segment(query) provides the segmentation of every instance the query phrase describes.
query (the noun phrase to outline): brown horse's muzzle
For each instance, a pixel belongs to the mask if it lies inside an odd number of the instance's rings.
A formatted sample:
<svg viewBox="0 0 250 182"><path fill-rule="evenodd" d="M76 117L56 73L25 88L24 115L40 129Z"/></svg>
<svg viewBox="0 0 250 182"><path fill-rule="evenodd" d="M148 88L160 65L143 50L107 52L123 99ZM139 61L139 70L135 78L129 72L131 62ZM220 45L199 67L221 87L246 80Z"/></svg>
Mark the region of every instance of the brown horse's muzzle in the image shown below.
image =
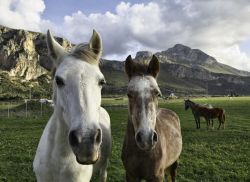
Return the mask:
<svg viewBox="0 0 250 182"><path fill-rule="evenodd" d="M158 141L158 136L156 132L157 131L151 130L150 131L144 130L140 130L135 134L135 138L137 146L142 150L148 151L153 149Z"/></svg>
<svg viewBox="0 0 250 182"><path fill-rule="evenodd" d="M99 151L102 140L102 133L100 128L93 130L86 136L84 135L83 134L82 130L74 130L69 133L69 142L74 153L76 157L77 162L80 164L87 165L96 163L100 156L99 157L100 153Z"/></svg>

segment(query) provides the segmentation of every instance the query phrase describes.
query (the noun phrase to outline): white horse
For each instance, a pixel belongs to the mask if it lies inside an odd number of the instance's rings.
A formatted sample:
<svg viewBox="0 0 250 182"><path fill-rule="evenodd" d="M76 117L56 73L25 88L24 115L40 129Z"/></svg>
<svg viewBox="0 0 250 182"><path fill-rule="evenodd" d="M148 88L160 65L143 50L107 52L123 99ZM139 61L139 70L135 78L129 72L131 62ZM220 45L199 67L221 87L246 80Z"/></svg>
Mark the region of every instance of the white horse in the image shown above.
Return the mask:
<svg viewBox="0 0 250 182"><path fill-rule="evenodd" d="M89 44L80 44L67 53L62 46L55 40L49 30L47 33L47 43L49 54L53 61L55 66L55 70L53 86L54 92L54 111L44 130L39 143L33 165L34 171L38 182L89 182L93 173L100 171L100 180L105 182L107 177L107 167L108 159L111 149L111 138L110 119L108 113L101 106L101 89L103 84L105 84L105 79L98 66L102 51L102 42L99 34L94 30L91 38Z"/></svg>

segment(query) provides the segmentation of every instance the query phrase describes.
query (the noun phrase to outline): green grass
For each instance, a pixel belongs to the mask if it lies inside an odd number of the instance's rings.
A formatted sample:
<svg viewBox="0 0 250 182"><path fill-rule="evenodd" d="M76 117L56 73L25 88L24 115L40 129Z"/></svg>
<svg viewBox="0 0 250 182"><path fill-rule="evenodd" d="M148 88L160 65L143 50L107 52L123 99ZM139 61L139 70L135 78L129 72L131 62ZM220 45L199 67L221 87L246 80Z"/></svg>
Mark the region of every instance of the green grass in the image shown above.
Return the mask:
<svg viewBox="0 0 250 182"><path fill-rule="evenodd" d="M184 111L183 100L172 100L168 101L160 100L160 106L174 110L179 116L181 120L182 133L183 137L183 150L180 159L180 164L178 168L178 181L233 181L250 181L250 97L239 97L232 100L225 98L211 98L193 99L199 103L210 103L215 107L223 107L226 111L226 129L219 131L215 129L206 131L205 120L201 120L201 129L196 131L194 120L190 110ZM39 139L45 125L48 120L49 116L45 116L41 118L0 118L0 181L35 181L34 175L32 171L32 162ZM115 182L123 181L125 173L120 158L122 145L127 119L127 111L126 107L107 107L109 113L111 117L113 142L112 154L110 158L110 164L108 170L108 181ZM107 99L103 101L103 105L127 104L127 99L120 100ZM219 125L217 120L214 122L216 127Z"/></svg>

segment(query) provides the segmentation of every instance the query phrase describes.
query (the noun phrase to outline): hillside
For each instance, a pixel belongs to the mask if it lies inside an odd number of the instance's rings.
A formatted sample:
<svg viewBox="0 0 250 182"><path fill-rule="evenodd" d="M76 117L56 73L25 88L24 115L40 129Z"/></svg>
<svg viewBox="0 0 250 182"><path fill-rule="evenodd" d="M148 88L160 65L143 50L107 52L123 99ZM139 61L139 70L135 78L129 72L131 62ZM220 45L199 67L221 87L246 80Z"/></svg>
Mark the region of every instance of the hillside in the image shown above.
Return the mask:
<svg viewBox="0 0 250 182"><path fill-rule="evenodd" d="M216 59L197 49L192 49L184 45L176 44L175 46L164 51L155 53L161 62L161 69L158 81L164 95L173 92L180 95L197 94L225 95L232 91L239 94L250 95L250 73L245 71L241 71L224 64L219 63ZM51 93L51 75L50 77L51 61L47 55L47 49L44 34L22 30L11 29L0 25L0 99L27 98L30 92L32 92L33 97L39 98L44 97L50 97ZM107 95L113 94L120 95L126 92L127 79L124 70L124 63L120 61L102 59L101 68L105 76L108 83L102 92ZM135 60L140 61L150 59L152 53L146 51L142 51L137 53ZM72 47L70 42L61 38L57 38L58 42L67 49Z"/></svg>

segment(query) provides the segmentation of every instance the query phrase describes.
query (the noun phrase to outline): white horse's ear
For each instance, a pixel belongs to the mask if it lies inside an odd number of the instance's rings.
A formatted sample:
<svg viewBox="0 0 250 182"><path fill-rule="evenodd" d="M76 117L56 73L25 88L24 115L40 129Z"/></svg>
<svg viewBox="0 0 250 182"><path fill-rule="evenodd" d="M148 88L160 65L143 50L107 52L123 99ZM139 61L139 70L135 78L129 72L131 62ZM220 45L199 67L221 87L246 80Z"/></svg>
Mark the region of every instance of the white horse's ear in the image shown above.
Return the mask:
<svg viewBox="0 0 250 182"><path fill-rule="evenodd" d="M65 51L63 47L55 40L50 31L49 29L47 32L47 41L48 53L51 58L54 62L54 64L56 67L60 64L59 59L61 57L65 54Z"/></svg>
<svg viewBox="0 0 250 182"><path fill-rule="evenodd" d="M89 46L90 50L92 50L97 56L97 57L98 62L100 58L101 58L103 46L102 45L102 40L100 35L97 31L93 30L93 33L91 38L89 42Z"/></svg>

